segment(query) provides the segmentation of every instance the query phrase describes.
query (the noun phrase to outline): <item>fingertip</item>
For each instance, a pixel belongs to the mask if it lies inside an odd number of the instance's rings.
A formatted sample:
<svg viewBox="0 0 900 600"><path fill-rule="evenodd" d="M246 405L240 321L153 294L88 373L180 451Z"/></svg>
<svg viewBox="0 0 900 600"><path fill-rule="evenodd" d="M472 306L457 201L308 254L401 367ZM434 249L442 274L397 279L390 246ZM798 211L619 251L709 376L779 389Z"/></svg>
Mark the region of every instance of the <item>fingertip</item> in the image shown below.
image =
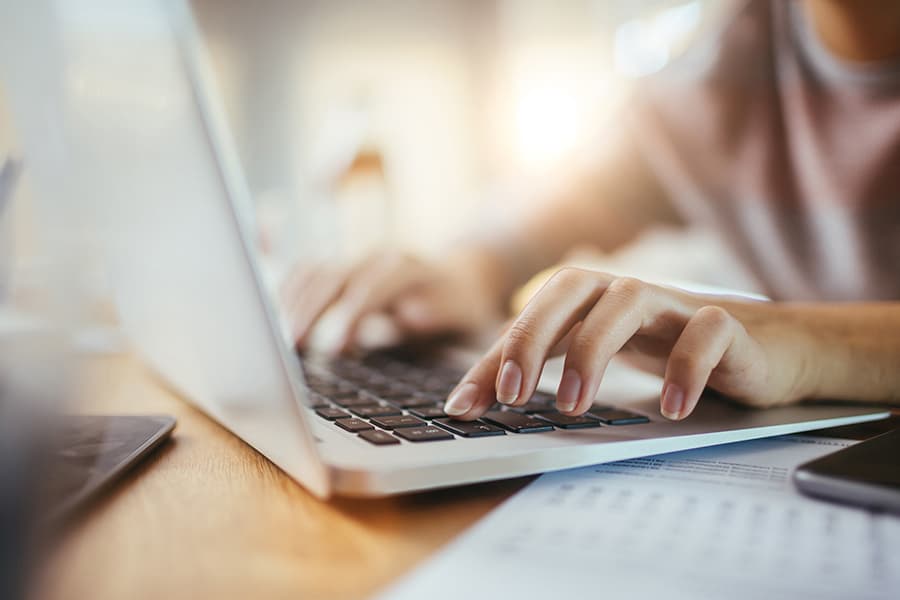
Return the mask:
<svg viewBox="0 0 900 600"><path fill-rule="evenodd" d="M677 384L670 382L666 382L662 391L660 409L661 414L666 418L673 421L681 420L691 412L686 405L685 393L682 387Z"/></svg>
<svg viewBox="0 0 900 600"><path fill-rule="evenodd" d="M521 401L523 396L522 392L523 374L521 369L515 361L511 360L506 360L500 370L495 384L496 390L497 401L506 405L515 405Z"/></svg>
<svg viewBox="0 0 900 600"><path fill-rule="evenodd" d="M582 390L582 381L581 377L577 371L573 369L566 369L562 377L557 390L556 401L557 409L564 414L570 414L576 409Z"/></svg>
<svg viewBox="0 0 900 600"><path fill-rule="evenodd" d="M565 410L559 409L560 413L565 415L574 417L583 415L590 409L591 403L584 405L580 403L570 410Z"/></svg>
<svg viewBox="0 0 900 600"><path fill-rule="evenodd" d="M590 382L582 391L581 396L573 409L566 414L573 416L581 416L590 410L593 406L596 393L596 384L591 384Z"/></svg>
<svg viewBox="0 0 900 600"><path fill-rule="evenodd" d="M444 411L448 416L459 417L464 415L471 411L477 400L479 391L477 384L473 382L465 382L454 390L449 396L444 406Z"/></svg>

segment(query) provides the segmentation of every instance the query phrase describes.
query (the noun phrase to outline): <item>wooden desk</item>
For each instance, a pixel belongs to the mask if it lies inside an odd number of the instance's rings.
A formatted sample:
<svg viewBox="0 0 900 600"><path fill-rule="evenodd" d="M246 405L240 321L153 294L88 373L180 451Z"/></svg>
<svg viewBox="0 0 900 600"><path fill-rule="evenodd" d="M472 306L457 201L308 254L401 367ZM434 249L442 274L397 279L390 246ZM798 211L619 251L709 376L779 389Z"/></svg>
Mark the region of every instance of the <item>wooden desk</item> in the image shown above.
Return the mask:
<svg viewBox="0 0 900 600"><path fill-rule="evenodd" d="M174 439L89 510L62 541L41 578L42 597L70 600L280 598L295 600L366 598L391 583L531 480L527 478L374 501L318 501L243 442L164 389L135 360L121 357L87 360L84 412L117 413L168 413L179 419Z"/></svg>
<svg viewBox="0 0 900 600"><path fill-rule="evenodd" d="M71 600L281 598L296 600L366 598L395 580L527 483L528 478L374 501L337 500L325 503L315 499L247 445L167 391L130 358L92 359L87 362L84 411L104 413L169 413L179 418L174 439L95 505L64 539L41 578L46 598ZM882 422L831 431L841 437L868 437L898 423Z"/></svg>

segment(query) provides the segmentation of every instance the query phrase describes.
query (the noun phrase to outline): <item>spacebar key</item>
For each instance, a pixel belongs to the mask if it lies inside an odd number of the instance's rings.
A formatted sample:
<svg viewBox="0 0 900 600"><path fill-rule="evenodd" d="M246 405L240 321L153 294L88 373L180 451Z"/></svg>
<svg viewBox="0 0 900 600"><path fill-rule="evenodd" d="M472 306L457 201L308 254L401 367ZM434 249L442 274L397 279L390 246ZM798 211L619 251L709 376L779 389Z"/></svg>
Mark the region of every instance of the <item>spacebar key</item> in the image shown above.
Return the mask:
<svg viewBox="0 0 900 600"><path fill-rule="evenodd" d="M544 421L539 420L530 416L513 412L495 411L489 411L481 419L501 427L515 433L529 433L550 431L554 429L551 425Z"/></svg>

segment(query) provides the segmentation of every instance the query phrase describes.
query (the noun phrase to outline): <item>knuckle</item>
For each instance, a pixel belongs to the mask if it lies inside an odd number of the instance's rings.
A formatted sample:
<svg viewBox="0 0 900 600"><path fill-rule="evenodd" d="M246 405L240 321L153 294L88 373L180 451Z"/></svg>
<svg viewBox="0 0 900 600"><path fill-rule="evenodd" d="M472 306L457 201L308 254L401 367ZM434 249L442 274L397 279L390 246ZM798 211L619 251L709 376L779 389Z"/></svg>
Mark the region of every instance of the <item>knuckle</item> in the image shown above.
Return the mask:
<svg viewBox="0 0 900 600"><path fill-rule="evenodd" d="M571 288L577 286L584 280L586 273L584 270L573 267L563 267L556 271L552 276L550 281L554 286L558 286L566 288Z"/></svg>
<svg viewBox="0 0 900 600"><path fill-rule="evenodd" d="M535 324L532 319L524 317L519 317L510 327L507 332L504 347L505 353L516 354L533 345L536 341Z"/></svg>
<svg viewBox="0 0 900 600"><path fill-rule="evenodd" d="M649 288L644 282L638 279L630 277L620 277L611 282L607 289L608 293L633 301L641 300L647 293Z"/></svg>
<svg viewBox="0 0 900 600"><path fill-rule="evenodd" d="M719 306L709 305L702 307L695 312L694 319L709 327L716 329L725 329L730 328L733 324L733 318L727 310Z"/></svg>
<svg viewBox="0 0 900 600"><path fill-rule="evenodd" d="M567 358L578 365L586 367L592 365L601 350L601 343L596 337L579 332L573 336L568 349Z"/></svg>

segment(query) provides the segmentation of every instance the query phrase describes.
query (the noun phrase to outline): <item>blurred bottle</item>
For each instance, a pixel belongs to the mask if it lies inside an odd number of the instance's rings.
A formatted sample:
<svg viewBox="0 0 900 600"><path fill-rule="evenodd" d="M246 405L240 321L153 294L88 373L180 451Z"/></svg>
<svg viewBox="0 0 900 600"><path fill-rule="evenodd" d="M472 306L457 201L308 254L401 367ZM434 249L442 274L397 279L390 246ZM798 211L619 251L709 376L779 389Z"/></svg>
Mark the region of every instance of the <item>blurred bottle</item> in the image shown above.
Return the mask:
<svg viewBox="0 0 900 600"><path fill-rule="evenodd" d="M335 231L330 254L346 261L354 261L392 243L395 223L394 202L390 187L390 169L385 156L382 135L377 126L376 96L369 87L360 86L336 103L323 124L320 141L315 147L311 163L313 175L322 193L316 196L327 204L315 211L329 220Z"/></svg>
<svg viewBox="0 0 900 600"><path fill-rule="evenodd" d="M378 139L374 136L370 126L361 141L348 165L337 177L334 183L334 201L336 205L341 238L342 255L351 259L357 259L391 243L393 219L393 207L389 191L385 160Z"/></svg>

